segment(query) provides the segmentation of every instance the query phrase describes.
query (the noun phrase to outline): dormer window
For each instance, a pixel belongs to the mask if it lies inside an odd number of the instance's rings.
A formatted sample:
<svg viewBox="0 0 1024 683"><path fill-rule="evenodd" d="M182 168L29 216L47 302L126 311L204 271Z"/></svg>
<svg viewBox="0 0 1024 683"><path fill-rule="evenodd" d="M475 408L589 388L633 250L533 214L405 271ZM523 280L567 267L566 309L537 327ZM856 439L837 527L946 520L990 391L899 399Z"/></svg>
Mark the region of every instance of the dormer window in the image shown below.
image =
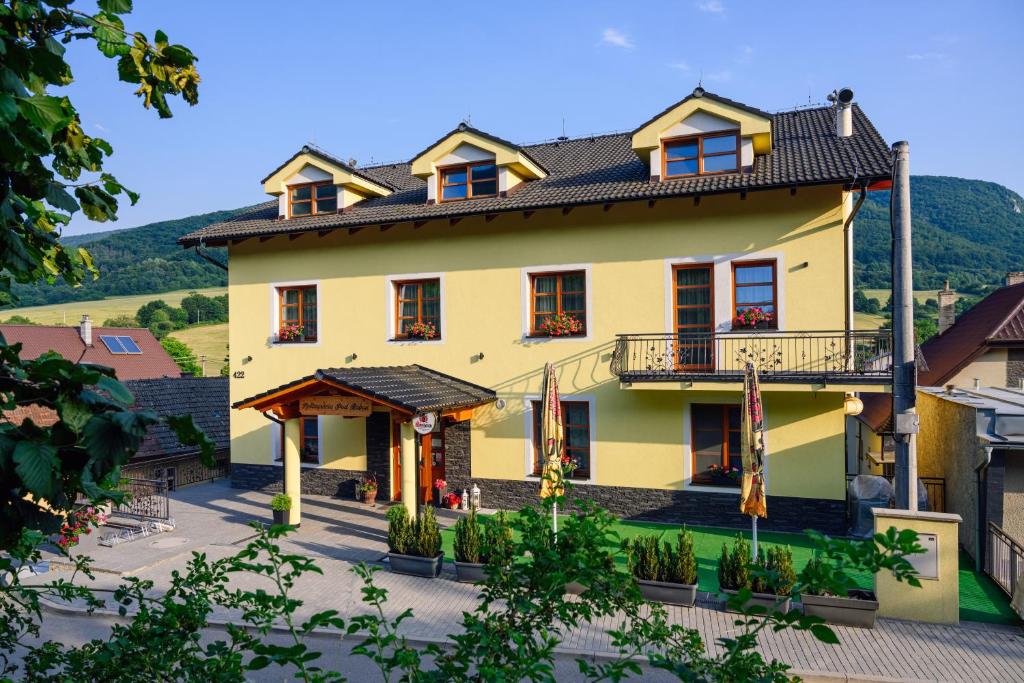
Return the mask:
<svg viewBox="0 0 1024 683"><path fill-rule="evenodd" d="M664 140L663 169L663 179L700 175L737 172L739 168L739 160L740 138L739 131L730 131L722 133L715 133Z"/></svg>
<svg viewBox="0 0 1024 683"><path fill-rule="evenodd" d="M337 213L337 187L329 181L325 182L309 183L289 186L288 190L289 202L289 217L295 217L307 216L325 213Z"/></svg>
<svg viewBox="0 0 1024 683"><path fill-rule="evenodd" d="M497 196L498 192L497 166L492 162L483 162L447 167L440 170L440 193L441 201L448 201Z"/></svg>

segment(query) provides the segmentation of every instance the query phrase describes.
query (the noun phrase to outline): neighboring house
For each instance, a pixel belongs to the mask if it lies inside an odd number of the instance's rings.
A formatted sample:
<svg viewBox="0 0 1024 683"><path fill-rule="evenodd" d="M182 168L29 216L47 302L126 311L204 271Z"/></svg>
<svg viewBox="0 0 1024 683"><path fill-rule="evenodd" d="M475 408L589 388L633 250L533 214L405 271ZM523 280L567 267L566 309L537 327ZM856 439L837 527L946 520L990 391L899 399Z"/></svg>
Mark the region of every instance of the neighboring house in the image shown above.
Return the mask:
<svg viewBox="0 0 1024 683"><path fill-rule="evenodd" d="M173 431L163 421L151 427L139 450L123 470L124 477L162 481L171 490L228 475L230 445L229 430L229 402L228 379L221 377L178 377L169 378L130 380L125 384L135 397L134 410L148 409L163 417L188 414L192 416L194 422L215 444L216 449L214 466L208 466L202 463L197 447L182 445Z"/></svg>
<svg viewBox="0 0 1024 683"><path fill-rule="evenodd" d="M917 444L918 471L944 478L946 483L946 511L958 514L964 519L959 528L961 544L980 566L984 565L990 523L1020 544L1024 544L1024 393L1004 388L954 388L922 387L917 392L917 408L922 422Z"/></svg>
<svg viewBox="0 0 1024 683"><path fill-rule="evenodd" d="M88 315L84 315L78 327L0 324L0 332L9 345L22 344L21 359L34 359L49 351L57 352L66 359L76 362L103 365L114 369L120 381L164 377L181 377L179 368L148 329L142 328L122 328L94 327Z"/></svg>
<svg viewBox="0 0 1024 683"><path fill-rule="evenodd" d="M1021 389L1024 385L1024 282L1019 273L1010 273L1006 285L992 292L954 322L952 316L952 296L945 297L950 303L940 307L940 333L921 345L918 378L918 385L924 387L943 387L950 385L960 388L979 386ZM870 393L861 395L865 410L851 423L849 467L851 472L892 475L894 453L891 435L891 396L887 394ZM948 323L941 323L942 315L948 311ZM951 295L947 288L940 292L940 304L944 294Z"/></svg>
<svg viewBox="0 0 1024 683"><path fill-rule="evenodd" d="M737 509L738 481L719 472L739 465L740 373L748 360L761 369L768 427L768 529L845 531L844 397L850 391L891 386L889 367L872 362L889 351L889 331L852 332L851 221L865 190L885 186L891 177L891 150L859 107L815 108L772 114L698 89L631 132L521 146L462 124L405 163L358 167L306 146L262 180L273 200L239 217L183 236L183 247L223 246L229 250L231 393L232 481L241 487L283 487L291 493L351 495L355 481L371 472L380 481L379 499L424 499L437 477L459 492L477 483L486 507L516 507L536 501L540 468L539 410L544 363L558 367L567 453L577 462L578 491L621 516L730 527L750 525ZM435 426L419 443L426 457L414 461L412 420L422 412L436 413ZM743 326L736 317L756 307L766 316L757 329Z"/></svg>

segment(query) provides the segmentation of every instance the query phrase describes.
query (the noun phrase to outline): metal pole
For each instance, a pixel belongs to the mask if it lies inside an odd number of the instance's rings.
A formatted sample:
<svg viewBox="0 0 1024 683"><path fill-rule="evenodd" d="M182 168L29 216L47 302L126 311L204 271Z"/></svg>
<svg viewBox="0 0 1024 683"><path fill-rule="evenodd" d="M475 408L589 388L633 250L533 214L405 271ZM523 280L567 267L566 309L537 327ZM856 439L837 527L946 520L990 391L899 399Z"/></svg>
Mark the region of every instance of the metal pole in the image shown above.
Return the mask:
<svg viewBox="0 0 1024 683"><path fill-rule="evenodd" d="M752 561L755 562L758 560L758 529L757 531L758 523L758 519L757 515L752 515L752 536L753 554Z"/></svg>
<svg viewBox="0 0 1024 683"><path fill-rule="evenodd" d="M419 499L420 486L421 452L421 445L422 435L414 430L414 459L415 467L414 471L415 479L415 486L412 494L417 521L421 518L421 511Z"/></svg>
<svg viewBox="0 0 1024 683"><path fill-rule="evenodd" d="M916 382L915 351L913 318L911 209L909 167L909 145L905 140L893 144L894 165L891 204L891 213L893 240L893 290L892 294L893 312L893 403L895 454L895 507L901 509L918 510L917 484L916 435L918 429L915 388Z"/></svg>

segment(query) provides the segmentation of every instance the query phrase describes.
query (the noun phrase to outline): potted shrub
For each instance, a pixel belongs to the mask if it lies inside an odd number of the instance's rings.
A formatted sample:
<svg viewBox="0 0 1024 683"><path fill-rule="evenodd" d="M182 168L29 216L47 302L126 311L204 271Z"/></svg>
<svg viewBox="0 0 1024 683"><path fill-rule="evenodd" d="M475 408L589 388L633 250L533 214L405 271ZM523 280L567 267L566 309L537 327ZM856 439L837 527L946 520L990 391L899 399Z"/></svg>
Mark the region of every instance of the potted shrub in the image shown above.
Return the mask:
<svg viewBox="0 0 1024 683"><path fill-rule="evenodd" d="M432 507L426 506L420 520L411 520L404 506L399 505L391 508L387 514L389 524L388 528L389 562L391 571L429 578L435 578L440 575L443 559L440 533L435 515Z"/></svg>
<svg viewBox="0 0 1024 683"><path fill-rule="evenodd" d="M447 491L447 484L445 480L441 478L437 478L434 483L434 496L435 504L440 507L444 505L444 501Z"/></svg>
<svg viewBox="0 0 1024 683"><path fill-rule="evenodd" d="M374 506L378 488L377 482L375 477L373 474L363 478L357 486L357 489L364 502Z"/></svg>
<svg viewBox="0 0 1024 683"><path fill-rule="evenodd" d="M290 496L284 493L280 493L273 496L270 503L273 514L274 525L283 525L288 523L288 514L292 505L292 501Z"/></svg>
<svg viewBox="0 0 1024 683"><path fill-rule="evenodd" d="M454 526L454 548L456 575L458 581L474 583L485 579L484 571L485 561L483 542L483 533L475 511L471 510L468 515L459 519Z"/></svg>
<svg viewBox="0 0 1024 683"><path fill-rule="evenodd" d="M675 546L667 542L661 543L660 535L639 536L633 542L625 542L628 564L642 594L648 600L691 607L695 604L697 588L697 569L692 532L684 528L679 533Z"/></svg>
<svg viewBox="0 0 1024 683"><path fill-rule="evenodd" d="M460 495L454 492L448 492L441 500L441 505L449 509L455 510L459 509L462 500Z"/></svg>
<svg viewBox="0 0 1024 683"><path fill-rule="evenodd" d="M831 624L868 628L873 628L879 605L875 595L872 591L855 588L852 580L840 562L831 562L816 555L809 561L800 574L800 592L804 615L820 617Z"/></svg>
<svg viewBox="0 0 1024 683"><path fill-rule="evenodd" d="M762 545L757 562L751 563L751 544L738 533L730 550L723 543L718 570L719 585L722 591L732 597L744 589L751 591L752 597L744 604L744 608L756 606L788 613L792 604L792 591L797 579L792 564L792 552L787 548ZM727 605L727 611L738 611L733 609ZM752 567L760 571L751 572Z"/></svg>

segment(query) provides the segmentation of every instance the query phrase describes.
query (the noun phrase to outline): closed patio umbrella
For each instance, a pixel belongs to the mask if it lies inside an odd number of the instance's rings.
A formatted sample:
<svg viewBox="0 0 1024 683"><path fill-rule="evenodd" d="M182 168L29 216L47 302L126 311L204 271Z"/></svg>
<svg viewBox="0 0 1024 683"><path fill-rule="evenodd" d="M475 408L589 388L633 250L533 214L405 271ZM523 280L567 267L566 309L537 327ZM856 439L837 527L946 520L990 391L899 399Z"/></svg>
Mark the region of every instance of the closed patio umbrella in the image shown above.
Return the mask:
<svg viewBox="0 0 1024 683"><path fill-rule="evenodd" d="M765 455L765 432L763 408L757 372L753 364L749 362L745 366L743 401L741 413L741 447L743 474L740 501L740 511L751 517L753 540L753 560L758 558L757 523L758 517L766 517L766 492L764 467Z"/></svg>
<svg viewBox="0 0 1024 683"><path fill-rule="evenodd" d="M561 496L563 492L562 479L562 465L561 461L564 442L563 418L554 366L550 363L545 363L541 412L541 448L544 459L540 489L541 498ZM554 532L557 537L557 501L554 506L553 519Z"/></svg>

